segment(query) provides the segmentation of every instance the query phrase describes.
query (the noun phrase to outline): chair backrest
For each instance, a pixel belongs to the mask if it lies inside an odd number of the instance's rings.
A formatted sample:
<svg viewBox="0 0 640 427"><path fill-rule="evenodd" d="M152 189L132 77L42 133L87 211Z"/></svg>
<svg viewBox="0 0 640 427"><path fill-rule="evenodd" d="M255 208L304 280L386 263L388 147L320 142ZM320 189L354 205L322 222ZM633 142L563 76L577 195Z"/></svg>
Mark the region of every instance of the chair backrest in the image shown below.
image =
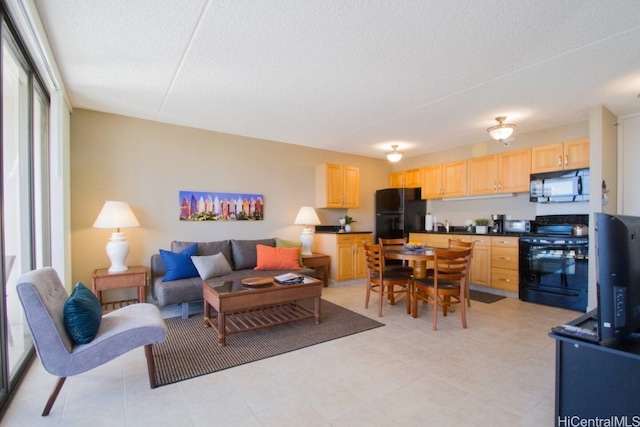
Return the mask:
<svg viewBox="0 0 640 427"><path fill-rule="evenodd" d="M465 280L469 262L471 255L471 248L457 248L453 249L435 248L434 253L434 275L436 282L439 280L446 280L461 281Z"/></svg>
<svg viewBox="0 0 640 427"><path fill-rule="evenodd" d="M386 247L394 249L402 249L407 242L406 238L395 238L391 239L385 238L379 238L378 240L380 245Z"/></svg>
<svg viewBox="0 0 640 427"><path fill-rule="evenodd" d="M65 371L65 365L73 349L74 345L67 333L64 324L64 306L68 295L56 272L51 266L25 273L19 278L17 288L18 295L21 302L37 353L45 369L54 375L65 376L59 374Z"/></svg>
<svg viewBox="0 0 640 427"><path fill-rule="evenodd" d="M472 248L474 242L462 241L464 240L456 239L449 239L448 244L449 244L449 248Z"/></svg>
<svg viewBox="0 0 640 427"><path fill-rule="evenodd" d="M379 244L365 244L364 247L367 267L368 275L369 279L381 279L383 276L384 263L384 259L382 253L382 246Z"/></svg>

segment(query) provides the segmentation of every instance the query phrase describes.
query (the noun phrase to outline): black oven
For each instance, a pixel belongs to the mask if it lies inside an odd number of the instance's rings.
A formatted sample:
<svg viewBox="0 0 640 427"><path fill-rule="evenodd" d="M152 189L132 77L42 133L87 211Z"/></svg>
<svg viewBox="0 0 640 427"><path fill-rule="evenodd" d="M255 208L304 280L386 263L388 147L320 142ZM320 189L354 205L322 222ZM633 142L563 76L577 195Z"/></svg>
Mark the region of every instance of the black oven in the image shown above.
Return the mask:
<svg viewBox="0 0 640 427"><path fill-rule="evenodd" d="M561 218L566 224L549 224L549 222L560 221L559 217L536 218L536 223L547 225L539 225L536 229L537 234L521 236L519 242L519 296L521 300L585 312L588 304L588 249L589 243L588 236L571 236L571 229L575 223L588 223L588 215L579 215L569 218L565 217ZM545 231L551 233L544 235Z"/></svg>

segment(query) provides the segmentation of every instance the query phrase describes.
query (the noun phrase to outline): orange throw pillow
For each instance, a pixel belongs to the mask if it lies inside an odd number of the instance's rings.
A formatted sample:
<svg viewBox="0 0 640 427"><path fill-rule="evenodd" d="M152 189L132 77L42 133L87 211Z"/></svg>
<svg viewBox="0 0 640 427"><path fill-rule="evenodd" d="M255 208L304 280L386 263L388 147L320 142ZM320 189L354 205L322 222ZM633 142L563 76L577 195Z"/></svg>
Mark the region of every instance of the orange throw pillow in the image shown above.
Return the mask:
<svg viewBox="0 0 640 427"><path fill-rule="evenodd" d="M257 260L257 265L253 270L299 270L300 268L298 261L300 253L300 248L272 247L260 244L256 244Z"/></svg>

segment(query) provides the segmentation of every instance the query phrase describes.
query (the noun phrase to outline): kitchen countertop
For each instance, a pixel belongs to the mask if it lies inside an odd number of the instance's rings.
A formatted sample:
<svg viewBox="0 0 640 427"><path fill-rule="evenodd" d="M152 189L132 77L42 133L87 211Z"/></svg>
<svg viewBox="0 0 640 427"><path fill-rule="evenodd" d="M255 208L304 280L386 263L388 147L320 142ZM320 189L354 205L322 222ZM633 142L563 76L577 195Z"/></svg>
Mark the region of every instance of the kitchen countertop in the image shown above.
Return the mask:
<svg viewBox="0 0 640 427"><path fill-rule="evenodd" d="M353 231L353 230L349 232L339 231L315 231L316 234L370 234L374 232L370 231Z"/></svg>
<svg viewBox="0 0 640 427"><path fill-rule="evenodd" d="M470 235L501 236L518 237L531 233L495 233L491 232L485 233L475 233L474 231L460 230L452 230L448 232L444 231L446 230L438 231L416 230L418 231L412 231L412 233L431 234L456 235Z"/></svg>

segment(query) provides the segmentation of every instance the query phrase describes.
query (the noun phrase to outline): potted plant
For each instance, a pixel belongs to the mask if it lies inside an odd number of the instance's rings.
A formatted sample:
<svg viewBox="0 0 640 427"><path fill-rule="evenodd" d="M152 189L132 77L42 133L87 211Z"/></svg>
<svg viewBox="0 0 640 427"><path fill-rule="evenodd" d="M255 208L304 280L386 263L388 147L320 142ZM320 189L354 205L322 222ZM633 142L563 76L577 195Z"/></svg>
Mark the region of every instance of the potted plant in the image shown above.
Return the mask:
<svg viewBox="0 0 640 427"><path fill-rule="evenodd" d="M345 230L346 232L350 232L351 230L351 224L354 222L356 222L353 218L347 215L344 216Z"/></svg>
<svg viewBox="0 0 640 427"><path fill-rule="evenodd" d="M480 218L482 219L477 219L475 220L476 228L475 226L476 234L486 234L487 232L487 227L489 224L489 219Z"/></svg>

